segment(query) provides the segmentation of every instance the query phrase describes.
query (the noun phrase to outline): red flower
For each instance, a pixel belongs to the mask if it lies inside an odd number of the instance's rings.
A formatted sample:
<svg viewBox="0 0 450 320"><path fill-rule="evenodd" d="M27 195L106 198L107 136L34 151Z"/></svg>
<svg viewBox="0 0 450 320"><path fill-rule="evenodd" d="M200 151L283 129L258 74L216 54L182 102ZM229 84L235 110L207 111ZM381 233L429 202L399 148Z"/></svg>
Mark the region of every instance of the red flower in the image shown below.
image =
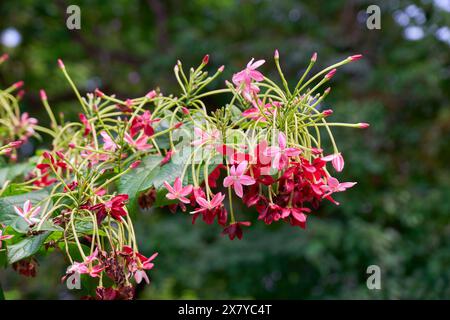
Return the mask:
<svg viewBox="0 0 450 320"><path fill-rule="evenodd" d="M244 222L236 222L232 223L223 230L222 235L228 234L230 240L234 240L234 239L236 236L239 240L242 239L243 234L242 231L241 226L247 226L247 227L251 225L251 222L246 221Z"/></svg>
<svg viewBox="0 0 450 320"><path fill-rule="evenodd" d="M104 203L100 203L96 205L90 207L90 210L96 212L97 218L99 225L103 221L107 214L110 214L116 221L121 221L121 217L126 216L127 212L124 207L126 206L124 202L128 200L128 194L121 194L114 197L110 200Z"/></svg>
<svg viewBox="0 0 450 320"><path fill-rule="evenodd" d="M144 130L145 135L150 136L154 135L154 130L152 126L153 123L160 121L160 119L151 119L152 115L151 115L150 111L146 110L142 115L138 116L135 117L132 121L130 130L131 136L133 136L142 129Z"/></svg>

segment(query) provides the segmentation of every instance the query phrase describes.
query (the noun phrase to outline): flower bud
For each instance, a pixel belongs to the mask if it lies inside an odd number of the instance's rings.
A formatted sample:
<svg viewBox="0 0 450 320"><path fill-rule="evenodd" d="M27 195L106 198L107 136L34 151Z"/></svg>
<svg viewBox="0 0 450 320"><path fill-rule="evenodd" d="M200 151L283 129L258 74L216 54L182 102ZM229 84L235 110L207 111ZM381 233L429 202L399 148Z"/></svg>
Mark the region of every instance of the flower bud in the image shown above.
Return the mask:
<svg viewBox="0 0 450 320"><path fill-rule="evenodd" d="M130 166L131 169L135 169L136 168L141 164L141 160L136 160L138 161L133 162Z"/></svg>
<svg viewBox="0 0 450 320"><path fill-rule="evenodd" d="M333 69L325 75L325 79L329 80L330 79L333 77L336 72L336 69Z"/></svg>
<svg viewBox="0 0 450 320"><path fill-rule="evenodd" d="M157 95L156 91L154 90L153 90L149 92L144 96L148 99L152 99L156 97Z"/></svg>
<svg viewBox="0 0 450 320"><path fill-rule="evenodd" d="M209 54L207 54L203 57L202 62L202 64L206 65L207 63L208 65L209 59Z"/></svg>
<svg viewBox="0 0 450 320"><path fill-rule="evenodd" d="M274 59L277 60L279 59L279 53L278 49L276 49L274 55Z"/></svg>
<svg viewBox="0 0 450 320"><path fill-rule="evenodd" d="M104 95L104 93L97 88L95 90L95 94L99 97L103 97Z"/></svg>
<svg viewBox="0 0 450 320"><path fill-rule="evenodd" d="M56 155L62 160L66 159L65 158L64 154L62 152L58 151L56 151Z"/></svg>
<svg viewBox="0 0 450 320"><path fill-rule="evenodd" d="M43 157L46 159L50 159L48 160L52 159L52 158L51 154L47 151L46 150L43 154Z"/></svg>
<svg viewBox="0 0 450 320"><path fill-rule="evenodd" d="M16 140L18 141L14 141L8 144L13 148L16 148L20 147L23 143L23 141L21 140Z"/></svg>
<svg viewBox="0 0 450 320"><path fill-rule="evenodd" d="M42 101L47 100L47 96L45 91L42 89L40 91L40 97Z"/></svg>
<svg viewBox="0 0 450 320"><path fill-rule="evenodd" d="M218 69L218 72L223 72L225 67L223 64L222 67L221 65Z"/></svg>
<svg viewBox="0 0 450 320"><path fill-rule="evenodd" d="M174 127L176 129L180 128L183 124L182 122L179 122L175 124Z"/></svg>
<svg viewBox="0 0 450 320"><path fill-rule="evenodd" d="M59 68L61 69L65 69L65 66L62 60L60 59L57 60Z"/></svg>
<svg viewBox="0 0 450 320"><path fill-rule="evenodd" d="M20 88L24 85L24 81L19 81L15 83L14 82L13 86L15 89L19 89Z"/></svg>
<svg viewBox="0 0 450 320"><path fill-rule="evenodd" d="M361 54L356 54L358 55L353 55L348 57L349 60L351 61L355 61L359 60L364 56Z"/></svg>
<svg viewBox="0 0 450 320"><path fill-rule="evenodd" d="M317 60L317 52L314 52L311 58L311 62L316 62Z"/></svg>
<svg viewBox="0 0 450 320"><path fill-rule="evenodd" d="M323 111L323 115L326 117L332 114L333 112L333 110L332 109L328 109Z"/></svg>
<svg viewBox="0 0 450 320"><path fill-rule="evenodd" d="M369 127L371 125L368 123L359 123L358 126L359 128L364 129Z"/></svg>

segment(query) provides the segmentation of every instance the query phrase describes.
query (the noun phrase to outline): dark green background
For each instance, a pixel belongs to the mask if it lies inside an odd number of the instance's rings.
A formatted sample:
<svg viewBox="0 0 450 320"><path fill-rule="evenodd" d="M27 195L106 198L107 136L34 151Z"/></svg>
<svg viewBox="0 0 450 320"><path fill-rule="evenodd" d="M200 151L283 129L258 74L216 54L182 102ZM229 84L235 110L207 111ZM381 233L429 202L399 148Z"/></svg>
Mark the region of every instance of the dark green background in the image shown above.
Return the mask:
<svg viewBox="0 0 450 320"><path fill-rule="evenodd" d="M351 54L362 53L366 58L339 70L332 82L333 89L325 104L335 110L332 120L353 122L369 122L372 126L366 130L339 128L335 130L338 143L346 159L345 170L337 178L347 181L358 181L358 186L335 197L342 203L338 208L328 202L309 219L307 231L280 224L268 226L256 221L256 214L241 207L241 216L253 220L255 225L246 232L242 241L231 241L220 236L219 226L206 226L200 221L192 227L189 216L161 211L142 212L135 218L142 248L146 254L159 250L155 269L150 272L152 286L139 288L138 298L352 298L388 299L405 298L450 298L450 211L449 146L450 40L436 38L436 30L450 25L449 6L443 8L436 5L437 1L323 1L217 0L79 1L78 2L17 0L0 2L0 32L9 27L15 27L22 36L22 43L13 49L0 46L0 51L11 53L11 61L0 69L0 81L4 87L18 80L25 79L27 94L22 106L45 124L46 118L38 97L39 88L47 89L51 106L71 118L79 112L73 95L56 66L56 59L62 57L70 73L83 91L92 90L96 87L124 98L142 95L159 85L163 93L179 92L171 70L179 58L186 67L197 63L209 52L211 69L226 64L224 75L214 86L220 86L253 57L269 60L261 70L276 77L272 56L275 48L280 49L282 64L293 85L314 51L320 53L315 71ZM65 264L59 255L39 258L40 266L37 279L20 278L11 268L0 273L7 298L74 298L77 294L67 291L59 281L65 270ZM65 26L65 8L76 2L82 8L81 31L69 31ZM381 6L381 30L367 30L363 13L371 3ZM380 266L382 273L382 290L368 290L366 286L366 268L373 264ZM419 26L424 32L424 38L416 40L404 38L410 26ZM400 26L394 18L402 12L412 14L408 25ZM226 101L218 98L208 101L213 109Z"/></svg>

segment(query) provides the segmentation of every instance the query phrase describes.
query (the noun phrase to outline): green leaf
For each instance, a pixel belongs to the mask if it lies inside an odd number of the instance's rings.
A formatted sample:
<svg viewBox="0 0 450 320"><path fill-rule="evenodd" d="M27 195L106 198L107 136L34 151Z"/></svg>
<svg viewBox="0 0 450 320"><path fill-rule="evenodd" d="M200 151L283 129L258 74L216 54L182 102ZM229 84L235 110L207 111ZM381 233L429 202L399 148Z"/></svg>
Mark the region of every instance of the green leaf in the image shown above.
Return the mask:
<svg viewBox="0 0 450 320"><path fill-rule="evenodd" d="M17 232L26 233L29 229L29 225L19 216L17 214L14 209L14 206L22 207L25 201L30 200L33 206L39 202L45 199L50 194L45 190L38 190L40 191L31 192L24 194L6 197L0 198L0 223L13 227ZM45 214L41 210L40 215ZM43 207L44 205L40 206Z"/></svg>
<svg viewBox="0 0 450 320"><path fill-rule="evenodd" d="M94 227L93 226L93 222L91 221L79 221L75 223L75 226L77 233L81 233L89 235L92 235ZM106 233L102 230L98 230L100 236L106 236Z"/></svg>
<svg viewBox="0 0 450 320"><path fill-rule="evenodd" d="M40 234L27 238L26 238L19 242L13 245L8 246L8 250L7 254L8 258L8 262L11 264L18 261L31 256L36 253L43 244L47 237L49 236L50 232L44 232Z"/></svg>
<svg viewBox="0 0 450 320"><path fill-rule="evenodd" d="M3 185L7 180L11 181L17 177L26 173L33 169L34 165L33 163L29 162L25 163L22 163L10 165L6 166L7 167L0 168L0 185Z"/></svg>
<svg viewBox="0 0 450 320"><path fill-rule="evenodd" d="M140 166L123 175L120 179L118 187L118 192L122 194L128 194L129 198L127 206L131 213L136 209L137 205L137 198L140 192L145 190L151 187L156 176L157 176L160 169L159 165L163 158L157 155L151 155L144 158Z"/></svg>

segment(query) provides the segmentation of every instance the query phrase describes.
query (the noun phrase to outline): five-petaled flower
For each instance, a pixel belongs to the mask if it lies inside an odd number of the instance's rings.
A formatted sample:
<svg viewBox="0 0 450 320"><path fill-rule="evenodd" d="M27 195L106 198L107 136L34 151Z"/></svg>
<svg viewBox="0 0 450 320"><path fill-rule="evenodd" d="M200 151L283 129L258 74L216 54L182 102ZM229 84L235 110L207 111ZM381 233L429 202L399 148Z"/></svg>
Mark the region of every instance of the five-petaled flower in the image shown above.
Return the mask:
<svg viewBox="0 0 450 320"><path fill-rule="evenodd" d="M118 221L122 221L122 217L126 216L127 212L125 209L125 203L128 199L128 194L119 194L108 201L94 205L89 208L92 211L96 212L97 218L97 222L100 224L108 214L113 218Z"/></svg>
<svg viewBox="0 0 450 320"><path fill-rule="evenodd" d="M103 145L103 149L106 151L115 152L117 145L113 140L109 134L105 131L101 131L100 133L103 139L104 144Z"/></svg>
<svg viewBox="0 0 450 320"><path fill-rule="evenodd" d="M147 143L148 139L149 138L145 135L143 135L139 137L135 140L133 138L130 134L126 133L124 135L124 140L131 146L138 150L143 151L147 150L153 147L151 145Z"/></svg>
<svg viewBox="0 0 450 320"><path fill-rule="evenodd" d="M134 118L131 123L131 127L130 130L131 136L133 136L142 129L143 129L145 135L148 136L152 136L154 133L154 129L152 126L153 123L160 121L160 119L152 119L152 115L150 111L146 110L143 114Z"/></svg>
<svg viewBox="0 0 450 320"><path fill-rule="evenodd" d="M301 150L294 148L286 148L287 144L286 137L281 131L278 136L278 142L279 146L273 146L266 149L265 155L273 157L272 163L272 167L281 170L287 166L289 162L289 157L293 157L298 156L301 152Z"/></svg>
<svg viewBox="0 0 450 320"><path fill-rule="evenodd" d="M213 196L213 198L209 201L205 199L206 198L200 196L196 197L196 201L200 207L200 208L192 212L193 213L198 213L203 212L208 210L212 210L222 205L222 203L225 197L226 196L220 192Z"/></svg>
<svg viewBox="0 0 450 320"><path fill-rule="evenodd" d="M41 207L39 207L33 208L30 200L28 200L23 204L23 208L22 208L15 206L14 207L15 212L21 217L30 225L32 225L38 222L39 220L40 219L36 218L39 213L41 209Z"/></svg>
<svg viewBox="0 0 450 320"><path fill-rule="evenodd" d="M158 252L154 253L153 255L148 258L138 252L133 251L132 247L124 246L122 250L121 254L124 255L129 264L128 269L132 273L136 283L140 283L143 279L148 284L150 283L149 279L145 271L146 270L151 270L154 266L153 260L158 256Z"/></svg>
<svg viewBox="0 0 450 320"><path fill-rule="evenodd" d="M232 81L247 100L251 101L254 95L260 91L258 87L251 81L259 82L265 79L262 73L256 70L260 66L265 63L265 60L259 60L254 62L254 58L253 57L247 65L245 69L233 75Z"/></svg>
<svg viewBox="0 0 450 320"><path fill-rule="evenodd" d="M345 182L341 183L335 178L330 176L328 179L327 184L320 187L323 192L324 192L323 196L324 198L336 192L342 192L349 188L353 187L356 183L357 182Z"/></svg>
<svg viewBox="0 0 450 320"><path fill-rule="evenodd" d="M186 198L192 191L193 187L192 185L188 185L185 187L182 186L182 182L180 178L178 177L177 177L174 182L173 188L167 181L163 181L166 188L169 192L170 193L166 194L166 198L173 200L177 199L182 202L187 204L190 203L190 200Z"/></svg>
<svg viewBox="0 0 450 320"><path fill-rule="evenodd" d="M238 197L242 198L243 194L243 185L251 185L256 183L255 179L248 175L244 174L247 167L248 163L247 161L243 161L237 166L231 166L230 171L230 175L225 178L223 182L224 187L228 187L233 186L235 192Z"/></svg>

